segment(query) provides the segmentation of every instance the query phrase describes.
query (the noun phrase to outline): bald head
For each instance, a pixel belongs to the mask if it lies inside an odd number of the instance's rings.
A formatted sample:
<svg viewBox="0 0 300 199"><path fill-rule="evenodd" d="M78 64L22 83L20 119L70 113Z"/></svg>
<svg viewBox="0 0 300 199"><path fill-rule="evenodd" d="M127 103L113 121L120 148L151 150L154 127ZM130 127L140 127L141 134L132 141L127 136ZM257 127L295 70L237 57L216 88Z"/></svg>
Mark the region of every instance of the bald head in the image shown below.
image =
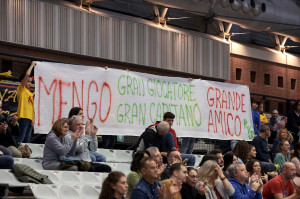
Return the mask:
<svg viewBox="0 0 300 199"><path fill-rule="evenodd" d="M290 180L294 179L294 178L296 175L296 167L294 163L290 162L285 162L282 167L282 174L283 178L287 179L285 180Z"/></svg>

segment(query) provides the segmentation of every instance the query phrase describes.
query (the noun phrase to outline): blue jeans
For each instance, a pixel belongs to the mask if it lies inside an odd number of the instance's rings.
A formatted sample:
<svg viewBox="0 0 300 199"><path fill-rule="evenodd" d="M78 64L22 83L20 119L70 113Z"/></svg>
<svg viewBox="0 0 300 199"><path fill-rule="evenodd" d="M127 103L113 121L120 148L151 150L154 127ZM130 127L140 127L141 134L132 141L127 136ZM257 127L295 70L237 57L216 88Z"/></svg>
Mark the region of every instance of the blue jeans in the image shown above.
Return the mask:
<svg viewBox="0 0 300 199"><path fill-rule="evenodd" d="M182 160L185 160L187 158L190 160L187 162L187 166L195 167L195 156L191 154L181 154Z"/></svg>
<svg viewBox="0 0 300 199"><path fill-rule="evenodd" d="M195 138L187 137L183 137L185 138L182 138L181 150L179 151L183 154L192 154L195 140Z"/></svg>
<svg viewBox="0 0 300 199"><path fill-rule="evenodd" d="M14 158L13 160L12 156L4 155L2 156L0 156L0 169L11 169L14 163Z"/></svg>
<svg viewBox="0 0 300 199"><path fill-rule="evenodd" d="M18 121L19 125L19 136L17 136L16 140L18 144L21 143L28 143L30 140L33 128L31 124L32 120L24 118L20 118Z"/></svg>
<svg viewBox="0 0 300 199"><path fill-rule="evenodd" d="M106 157L103 155L95 151L89 151L91 160L93 161L91 162L106 162Z"/></svg>
<svg viewBox="0 0 300 199"><path fill-rule="evenodd" d="M3 155L12 156L12 153L8 148L1 145L0 146L0 151L4 152L3 153ZM0 155L0 157L1 157L1 156Z"/></svg>

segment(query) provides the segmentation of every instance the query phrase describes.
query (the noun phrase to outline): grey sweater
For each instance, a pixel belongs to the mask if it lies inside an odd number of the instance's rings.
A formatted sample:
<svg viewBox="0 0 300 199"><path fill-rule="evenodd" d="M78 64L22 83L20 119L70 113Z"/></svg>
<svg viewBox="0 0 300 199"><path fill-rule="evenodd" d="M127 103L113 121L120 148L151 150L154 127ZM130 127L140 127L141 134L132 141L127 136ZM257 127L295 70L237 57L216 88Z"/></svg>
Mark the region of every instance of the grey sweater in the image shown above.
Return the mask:
<svg viewBox="0 0 300 199"><path fill-rule="evenodd" d="M80 158L81 160L91 162L90 154L89 151L96 151L98 147L98 141L96 135L82 135L81 137L77 139L77 144L76 149L75 156ZM69 139L67 140L71 140L71 134L74 133L70 130L69 130L67 135L65 136Z"/></svg>
<svg viewBox="0 0 300 199"><path fill-rule="evenodd" d="M54 162L59 162L59 157L62 156L74 156L76 150L77 144L77 142L73 140L66 137L66 136L62 138L57 137L57 136L54 131L51 131L47 136L45 144L44 152L43 157L43 163Z"/></svg>

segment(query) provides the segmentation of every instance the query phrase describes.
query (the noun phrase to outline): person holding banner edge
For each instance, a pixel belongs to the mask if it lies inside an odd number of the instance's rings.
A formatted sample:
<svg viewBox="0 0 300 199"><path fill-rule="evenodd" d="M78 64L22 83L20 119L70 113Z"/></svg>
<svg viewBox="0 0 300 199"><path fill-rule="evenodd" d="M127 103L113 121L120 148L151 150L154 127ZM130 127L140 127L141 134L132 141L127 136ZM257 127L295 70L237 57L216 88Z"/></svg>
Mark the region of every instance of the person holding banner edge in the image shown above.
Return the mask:
<svg viewBox="0 0 300 199"><path fill-rule="evenodd" d="M23 79L17 89L17 98L18 104L17 115L19 119L18 121L19 125L19 136L17 136L16 140L18 144L21 143L28 143L30 140L33 127L35 121L34 114L34 103L33 94L28 90L30 89L33 78L30 77L30 75L34 66L37 64L33 61L27 71Z"/></svg>

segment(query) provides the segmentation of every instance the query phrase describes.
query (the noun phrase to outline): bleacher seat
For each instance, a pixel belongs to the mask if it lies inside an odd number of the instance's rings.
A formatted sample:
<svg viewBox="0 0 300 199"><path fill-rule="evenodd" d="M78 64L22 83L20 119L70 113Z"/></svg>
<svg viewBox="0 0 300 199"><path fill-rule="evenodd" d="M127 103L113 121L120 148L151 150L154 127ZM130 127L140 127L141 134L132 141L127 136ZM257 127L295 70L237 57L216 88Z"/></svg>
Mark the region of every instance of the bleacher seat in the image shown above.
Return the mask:
<svg viewBox="0 0 300 199"><path fill-rule="evenodd" d="M44 198L59 199L64 199L68 198L73 199L79 198L78 199L82 198L87 199L97 199L99 196L101 190L100 186L94 185L68 185L62 184L64 185L57 184L59 185L48 185L34 184L30 184L30 187L35 197L35 198L40 199Z"/></svg>
<svg viewBox="0 0 300 199"><path fill-rule="evenodd" d="M44 144L35 144L29 143L25 143L23 144L27 144L31 150L31 154L29 158L36 159L41 159L43 158Z"/></svg>
<svg viewBox="0 0 300 199"><path fill-rule="evenodd" d="M126 177L131 171L130 168L130 164L128 163L102 163L105 164L109 165L112 169L112 171L120 171L124 173Z"/></svg>
<svg viewBox="0 0 300 199"><path fill-rule="evenodd" d="M21 160L21 164L23 164L27 165L36 170L43 170L42 161L41 159L36 159L22 158ZM15 164L16 162L17 164L16 159L21 159L19 158L14 158L15 162Z"/></svg>
<svg viewBox="0 0 300 199"><path fill-rule="evenodd" d="M8 185L10 187L24 187L28 186L28 183L24 183L19 181L18 180L15 176L10 170L2 169L0 171L0 184L4 185Z"/></svg>
<svg viewBox="0 0 300 199"><path fill-rule="evenodd" d="M201 161L204 156L205 155L194 155L195 157L195 163L194 167L198 167Z"/></svg>
<svg viewBox="0 0 300 199"><path fill-rule="evenodd" d="M133 151L129 150L125 150L111 149L106 149L98 148L97 151L99 153L105 156L106 156L106 161L109 162L127 163L131 163L132 159L132 157Z"/></svg>

